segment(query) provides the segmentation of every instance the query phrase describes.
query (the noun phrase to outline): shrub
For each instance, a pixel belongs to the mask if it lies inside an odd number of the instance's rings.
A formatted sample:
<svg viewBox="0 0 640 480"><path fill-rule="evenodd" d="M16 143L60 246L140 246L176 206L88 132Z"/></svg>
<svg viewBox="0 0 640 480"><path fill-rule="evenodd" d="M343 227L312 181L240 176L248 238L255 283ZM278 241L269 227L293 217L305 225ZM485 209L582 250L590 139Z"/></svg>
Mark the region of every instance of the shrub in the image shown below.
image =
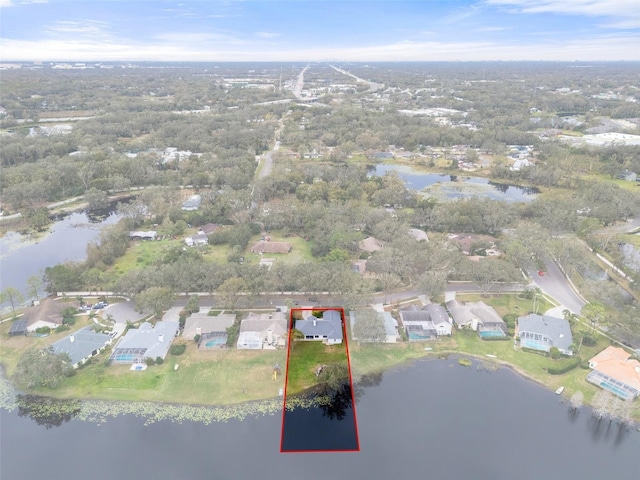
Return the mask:
<svg viewBox="0 0 640 480"><path fill-rule="evenodd" d="M561 353L559 349L557 347L553 346L550 349L549 353L551 358L555 360L559 359L561 357Z"/></svg>
<svg viewBox="0 0 640 480"><path fill-rule="evenodd" d="M155 360L153 358L149 357L148 356L145 360L146 365L151 366L155 364Z"/></svg>
<svg viewBox="0 0 640 480"><path fill-rule="evenodd" d="M521 347L521 350L525 352L532 353L547 357L549 353L542 351L526 347Z"/></svg>
<svg viewBox="0 0 640 480"><path fill-rule="evenodd" d="M36 333L41 334L49 334L51 331L50 327L44 326L46 327L40 327L35 330Z"/></svg>
<svg viewBox="0 0 640 480"><path fill-rule="evenodd" d="M514 328L518 315L513 313L509 313L505 315L504 314L503 319L509 328Z"/></svg>
<svg viewBox="0 0 640 480"><path fill-rule="evenodd" d="M171 346L170 353L175 356L177 356L181 355L185 352L186 348L186 344L175 344Z"/></svg>
<svg viewBox="0 0 640 480"><path fill-rule="evenodd" d="M579 356L575 358L567 361L557 366L549 367L547 370L549 374L554 375L560 375L565 373L575 368L580 364L582 360Z"/></svg>
<svg viewBox="0 0 640 480"><path fill-rule="evenodd" d="M158 366L159 365L163 364L164 361L162 357L158 356L159 357L156 357L155 362Z"/></svg>
<svg viewBox="0 0 640 480"><path fill-rule="evenodd" d="M580 363L580 367L583 369L590 369L589 362L588 360L585 360Z"/></svg>
<svg viewBox="0 0 640 480"><path fill-rule="evenodd" d="M592 347L596 345L597 344L597 340L593 337L591 335L585 334L582 341L585 346Z"/></svg>
<svg viewBox="0 0 640 480"><path fill-rule="evenodd" d="M194 337L194 339L195 343L199 343L201 337L200 334L196 334Z"/></svg>
<svg viewBox="0 0 640 480"><path fill-rule="evenodd" d="M61 325L55 329L55 333L60 333L71 329L70 328L68 325L62 324L64 325Z"/></svg>

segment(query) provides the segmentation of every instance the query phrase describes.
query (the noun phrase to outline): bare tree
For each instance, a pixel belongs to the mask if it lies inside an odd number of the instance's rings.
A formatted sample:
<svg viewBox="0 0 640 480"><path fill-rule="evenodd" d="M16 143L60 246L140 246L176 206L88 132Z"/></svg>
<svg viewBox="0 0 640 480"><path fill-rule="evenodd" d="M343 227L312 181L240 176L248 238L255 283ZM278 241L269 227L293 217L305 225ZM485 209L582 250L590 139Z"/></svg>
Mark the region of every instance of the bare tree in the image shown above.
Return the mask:
<svg viewBox="0 0 640 480"><path fill-rule="evenodd" d="M600 390L594 395L592 403L593 409L593 416L600 420L609 418L612 418L612 406L614 398L612 393L605 390Z"/></svg>
<svg viewBox="0 0 640 480"><path fill-rule="evenodd" d="M571 396L570 401L570 405L571 409L576 410L580 409L582 407L583 403L583 395L582 391L577 391Z"/></svg>

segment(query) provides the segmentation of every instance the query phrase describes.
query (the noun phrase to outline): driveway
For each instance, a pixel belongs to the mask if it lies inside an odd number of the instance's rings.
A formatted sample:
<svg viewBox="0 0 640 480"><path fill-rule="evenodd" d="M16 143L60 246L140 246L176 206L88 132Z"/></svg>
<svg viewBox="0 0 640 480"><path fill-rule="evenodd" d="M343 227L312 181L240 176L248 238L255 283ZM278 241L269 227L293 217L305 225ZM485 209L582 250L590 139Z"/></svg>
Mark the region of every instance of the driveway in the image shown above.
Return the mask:
<svg viewBox="0 0 640 480"><path fill-rule="evenodd" d="M135 323L149 315L148 313L138 313L135 309L135 303L132 301L125 301L127 302L118 303L110 305L103 310L103 316L111 315L116 323L126 324L127 320Z"/></svg>

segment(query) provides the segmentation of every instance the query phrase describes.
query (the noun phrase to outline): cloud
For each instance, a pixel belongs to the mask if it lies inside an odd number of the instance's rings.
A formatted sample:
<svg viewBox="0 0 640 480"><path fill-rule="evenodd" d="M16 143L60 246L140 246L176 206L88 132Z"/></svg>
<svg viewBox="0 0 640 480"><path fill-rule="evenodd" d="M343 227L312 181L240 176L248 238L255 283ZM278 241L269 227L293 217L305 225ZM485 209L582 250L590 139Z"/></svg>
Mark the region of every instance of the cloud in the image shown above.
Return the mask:
<svg viewBox="0 0 640 480"><path fill-rule="evenodd" d="M523 45L515 43L507 45L488 41L478 42L402 41L388 44L348 48L274 48L261 42L231 45L222 43L218 45L199 41L202 37L195 36L190 43L185 36L181 42L138 42L66 41L51 39L40 42L10 39L0 39L0 61L36 60L53 61L217 61L317 61L329 58L345 61L474 61L536 61L541 60L564 61L640 61L640 52L637 46L640 42L640 34L610 35L585 39L577 39L565 42L551 41L544 43Z"/></svg>
<svg viewBox="0 0 640 480"><path fill-rule="evenodd" d="M264 32L256 32L255 35L256 37L266 39L270 39L279 37L282 35L279 33L262 31Z"/></svg>
<svg viewBox="0 0 640 480"><path fill-rule="evenodd" d="M110 25L106 22L94 20L78 20L76 21L68 20L66 21L58 21L44 28L44 32L50 35L66 35L70 34L96 37L97 36L103 36L108 34L110 30Z"/></svg>
<svg viewBox="0 0 640 480"><path fill-rule="evenodd" d="M603 25L610 28L640 28L640 5L638 0L485 0L490 5L508 7L513 13L529 13L533 14L548 13L571 15L577 15L618 19Z"/></svg>
<svg viewBox="0 0 640 480"><path fill-rule="evenodd" d="M249 41L244 39L239 35L231 33L201 32L166 32L166 33L154 35L151 39L158 40L163 43L168 43L178 45L208 45L217 44L229 46L242 45L249 43Z"/></svg>
<svg viewBox="0 0 640 480"><path fill-rule="evenodd" d="M479 28L473 31L481 33L495 32L502 31L513 30L513 27L509 27L501 26L503 27L495 26L489 26L485 27Z"/></svg>

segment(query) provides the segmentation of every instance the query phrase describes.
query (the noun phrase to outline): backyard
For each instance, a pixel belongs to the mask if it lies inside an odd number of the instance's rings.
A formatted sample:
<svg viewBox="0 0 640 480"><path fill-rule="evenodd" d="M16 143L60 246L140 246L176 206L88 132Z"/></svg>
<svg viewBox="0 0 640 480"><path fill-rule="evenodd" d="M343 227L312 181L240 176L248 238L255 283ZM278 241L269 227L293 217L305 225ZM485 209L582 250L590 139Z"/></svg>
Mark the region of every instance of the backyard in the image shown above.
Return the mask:
<svg viewBox="0 0 640 480"><path fill-rule="evenodd" d="M305 389L311 387L317 383L316 375L315 373L318 366L321 365L334 363L347 362L346 349L345 344L333 345L326 345L319 341L292 341L288 363L288 376L287 395L299 393Z"/></svg>

